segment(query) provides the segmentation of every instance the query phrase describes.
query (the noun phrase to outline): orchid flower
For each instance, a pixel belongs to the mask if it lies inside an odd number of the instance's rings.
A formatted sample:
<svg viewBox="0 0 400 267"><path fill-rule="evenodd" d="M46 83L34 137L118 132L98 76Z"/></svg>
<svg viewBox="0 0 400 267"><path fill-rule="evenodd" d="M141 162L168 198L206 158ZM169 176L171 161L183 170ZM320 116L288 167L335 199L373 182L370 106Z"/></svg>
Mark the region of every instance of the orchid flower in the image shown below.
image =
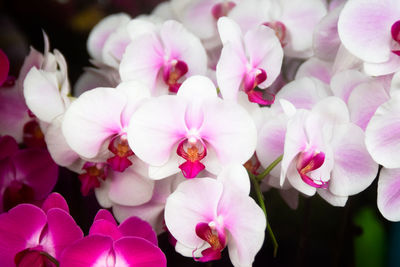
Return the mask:
<svg viewBox="0 0 400 267"><path fill-rule="evenodd" d="M364 142L364 133L362 129L350 122L347 108L345 103L337 97L327 97L317 103L310 111L301 109L297 110L289 102L285 102L285 111L290 117L287 127L281 170L281 184L287 179L294 188L307 195L312 195L317 192L332 205L343 206L346 202L348 196L359 193L370 185L375 178L378 168L367 151Z"/></svg>
<svg viewBox="0 0 400 267"><path fill-rule="evenodd" d="M261 92L254 90L258 87L264 89L272 84L279 74L281 68L283 56L283 52L274 31L264 26L258 26L250 30L243 36L239 27L233 20L226 18L221 18L218 22L218 29L224 46L221 53L221 56L216 68L217 81L223 98L229 100L236 100L238 91L242 89L248 96L249 101L265 105L269 105L274 102L263 99Z"/></svg>
<svg viewBox="0 0 400 267"><path fill-rule="evenodd" d="M43 204L42 209L30 204L21 204L0 216L0 259L3 267L8 267L19 266L23 267L34 266L49 266L53 267L58 266L57 262L64 251L68 247L73 243L83 237L83 233L72 217L70 216L68 206L62 196L56 193L52 193Z"/></svg>
<svg viewBox="0 0 400 267"><path fill-rule="evenodd" d="M240 165L231 165L223 170L216 179L208 178L195 179L186 181L180 184L176 190L167 200L165 211L165 222L168 229L177 241L176 250L184 256L192 256L198 261L203 262L220 259L223 248L228 247L230 259L234 266L251 266L256 254L261 247L264 239L264 233L266 226L266 219L263 212L249 195L250 189L249 177L244 167Z"/></svg>
<svg viewBox="0 0 400 267"><path fill-rule="evenodd" d="M348 1L345 5L340 15L338 23L338 32L341 40L346 49L364 62L364 71L370 75L381 75L393 73L400 69L400 7L397 0L357 0L353 1Z"/></svg>
<svg viewBox="0 0 400 267"><path fill-rule="evenodd" d="M267 26L274 30L284 50L285 55L290 57L305 58L312 56L313 29L317 26L319 22L327 13L327 9L325 1L321 0L310 0L306 1L298 0L246 0L239 3L227 16L238 23L243 31L245 32L256 26L263 25Z"/></svg>
<svg viewBox="0 0 400 267"><path fill-rule="evenodd" d="M6 54L0 48L0 87L2 87L6 83L9 76L9 73L10 63Z"/></svg>
<svg viewBox="0 0 400 267"><path fill-rule="evenodd" d="M147 21L137 19L131 21L128 26L128 31L131 36L132 40L126 49L125 53L122 58L119 70L122 81L128 81L135 80L141 82L151 89L152 95L166 94L168 91L176 93L184 79L197 74L202 75L206 74L207 66L207 57L204 49L199 39L183 27L180 23L170 20L165 22L161 25L156 25Z"/></svg>
<svg viewBox="0 0 400 267"><path fill-rule="evenodd" d="M86 92L73 102L65 113L62 125L62 131L69 146L82 157L95 162L108 162L113 170L122 172L132 164L130 159L134 154L128 145L127 136L127 131L128 123L132 114L138 107L145 98L149 97L149 90L141 84L136 82L121 83L117 88L97 88Z"/></svg>
<svg viewBox="0 0 400 267"><path fill-rule="evenodd" d="M159 267L166 266L166 260L165 256L157 246L157 237L149 224L135 217L130 217L118 226L113 217L107 210L99 210L90 229L89 236L83 238L67 248L60 259L60 267L93 267L98 266L119 267L117 266Z"/></svg>
<svg viewBox="0 0 400 267"><path fill-rule="evenodd" d="M133 115L128 128L128 138L129 144L137 156L150 165L149 174L151 178L160 179L181 171L186 178L196 177L199 172L205 169L215 174L219 172L222 165L233 163L245 163L254 153L256 142L256 128L249 114L238 104L218 98L215 86L208 78L200 76L192 76L183 83L176 96L161 96L144 103Z"/></svg>
<svg viewBox="0 0 400 267"><path fill-rule="evenodd" d="M49 154L44 148L33 148L19 149L15 139L9 136L2 136L0 139L0 175L1 179L0 184L0 212L8 210L17 205L25 202L36 203L46 198L56 184L58 176L58 166L54 163Z"/></svg>

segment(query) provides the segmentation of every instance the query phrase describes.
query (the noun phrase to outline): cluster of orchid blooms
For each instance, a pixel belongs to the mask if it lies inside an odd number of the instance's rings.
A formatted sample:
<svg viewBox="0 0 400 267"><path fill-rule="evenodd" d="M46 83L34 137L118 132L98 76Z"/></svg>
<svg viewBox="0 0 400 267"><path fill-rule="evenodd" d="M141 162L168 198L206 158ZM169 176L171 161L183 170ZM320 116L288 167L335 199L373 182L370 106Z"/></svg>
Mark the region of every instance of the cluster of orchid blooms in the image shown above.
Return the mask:
<svg viewBox="0 0 400 267"><path fill-rule="evenodd" d="M98 23L89 35L87 46L94 67L87 68L75 85L72 97L65 58L57 49L51 52L46 34L44 53L31 49L17 79L8 76L8 58L0 51L0 158L1 188L0 209L7 212L0 215L0 261L5 266L166 266L165 256L157 246L156 233L170 232L176 252L202 262L219 259L226 246L233 266L251 266L263 243L267 222L261 190L277 188L290 207L297 208L299 195L312 196L316 193L333 206L344 206L349 196L360 193L374 181L381 165L377 197L378 208L384 217L393 221L400 221L400 4L397 0L230 0L172 0L161 4L150 14L132 18L126 14L110 15ZM82 195L87 195L93 190L100 205L113 211L100 210L86 238L70 215L65 200L56 193L50 194L57 180L58 164L79 174ZM252 182L259 204L249 197Z"/></svg>

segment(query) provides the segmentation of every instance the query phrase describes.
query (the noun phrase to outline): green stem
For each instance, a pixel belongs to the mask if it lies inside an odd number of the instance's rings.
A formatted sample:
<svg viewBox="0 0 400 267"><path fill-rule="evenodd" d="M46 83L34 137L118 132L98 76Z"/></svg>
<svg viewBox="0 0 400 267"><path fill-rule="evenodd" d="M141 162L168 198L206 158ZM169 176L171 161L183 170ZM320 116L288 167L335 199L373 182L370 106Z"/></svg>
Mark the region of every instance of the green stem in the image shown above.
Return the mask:
<svg viewBox="0 0 400 267"><path fill-rule="evenodd" d="M283 155L281 155L271 163L263 172L256 176L255 177L256 180L260 182L261 181L272 171L272 169L276 167L281 161L283 157Z"/></svg>
<svg viewBox="0 0 400 267"><path fill-rule="evenodd" d="M274 254L273 252L274 257L276 257L278 248L278 244L274 234L270 225L267 218L268 218L266 209L263 195L260 188L259 182L256 177L255 175L250 172L249 171L249 176L253 184L253 185L256 195L258 201L260 206L264 213L267 221L267 230L270 237L271 237L274 249ZM271 163L270 167L272 165Z"/></svg>

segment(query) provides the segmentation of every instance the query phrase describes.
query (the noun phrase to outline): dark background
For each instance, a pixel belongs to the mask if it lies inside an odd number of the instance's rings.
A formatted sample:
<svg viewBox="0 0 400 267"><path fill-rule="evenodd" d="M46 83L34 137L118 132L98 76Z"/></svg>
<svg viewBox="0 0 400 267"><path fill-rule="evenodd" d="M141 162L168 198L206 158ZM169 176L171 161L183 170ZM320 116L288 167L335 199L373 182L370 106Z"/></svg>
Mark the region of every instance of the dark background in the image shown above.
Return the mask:
<svg viewBox="0 0 400 267"><path fill-rule="evenodd" d="M376 206L376 196L377 180L367 190L357 196L351 197L344 208L333 207L317 196L310 198L301 197L298 210L291 210L283 201L275 189L265 194L269 222L279 243L278 255L274 259L271 240L267 234L262 250L257 255L254 266L400 266L400 224L390 223L381 216ZM143 13L148 13L161 1L151 0L10 0L0 2L0 46L10 58L12 75L18 76L19 69L29 51L29 46L33 46L39 51L43 51L43 43L42 30L48 34L52 51L55 47L63 53L67 61L70 80L73 85L85 66L90 66L89 57L86 48L86 42L89 31L101 18L111 13L126 12L133 17ZM60 169L60 179L54 191L60 192L68 201L72 215L85 232L87 232L99 207L94 196L82 197L79 190L80 183L75 174L65 169ZM198 263L177 254L169 243L167 234L159 236L160 247L167 254L168 266L232 266L225 248L222 260L212 263Z"/></svg>

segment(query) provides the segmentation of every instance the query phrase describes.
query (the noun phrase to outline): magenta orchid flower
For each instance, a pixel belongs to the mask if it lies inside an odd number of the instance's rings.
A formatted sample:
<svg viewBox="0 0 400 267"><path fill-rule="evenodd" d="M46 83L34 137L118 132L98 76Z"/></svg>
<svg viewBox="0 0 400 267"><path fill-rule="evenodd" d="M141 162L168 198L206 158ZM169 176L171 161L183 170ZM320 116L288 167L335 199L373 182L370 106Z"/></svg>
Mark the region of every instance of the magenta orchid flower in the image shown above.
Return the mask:
<svg viewBox="0 0 400 267"><path fill-rule="evenodd" d="M263 244L266 221L265 215L253 199L249 197L250 187L249 177L244 167L240 165L231 165L222 171L217 179L205 178L189 180L180 184L176 190L167 200L165 211L165 222L168 229L177 241L176 250L184 256L192 256L198 261L203 262L220 259L223 248L228 247L230 259L234 266L251 266L256 254ZM185 214L184 218L180 214Z"/></svg>
<svg viewBox="0 0 400 267"><path fill-rule="evenodd" d="M117 267L121 266L158 267L166 266L166 260L165 256L157 246L157 239L155 234L150 225L146 222L134 217L130 217L118 226L113 217L107 210L99 210L90 229L89 236L83 238L67 248L60 259L60 267L91 267L100 266Z"/></svg>
<svg viewBox="0 0 400 267"><path fill-rule="evenodd" d="M224 44L219 61L216 68L217 81L223 98L229 100L236 100L239 89L244 91L248 96L249 101L265 105L270 105L274 101L263 99L263 93L254 89L259 88L264 89L272 84L279 74L281 68L283 57L283 52L280 44L273 30L264 26L257 26L249 31L243 36L239 27L233 20L223 17L218 22L218 28L222 42Z"/></svg>
<svg viewBox="0 0 400 267"><path fill-rule="evenodd" d="M256 128L250 115L238 104L218 98L215 86L208 78L200 76L192 76L183 83L176 96L161 96L144 103L133 115L128 130L128 142L137 156L150 165L149 174L151 178L160 179L181 171L187 179L196 177L199 172L205 169L215 174L219 172L222 165L233 163L245 163L254 153L256 142Z"/></svg>
<svg viewBox="0 0 400 267"><path fill-rule="evenodd" d="M400 69L400 6L396 0L370 0L366 1L360 0L348 1L345 5L340 15L338 23L338 28L339 36L344 46L353 54L364 62L364 71L371 75L381 75L393 73Z"/></svg>
<svg viewBox="0 0 400 267"><path fill-rule="evenodd" d="M58 266L58 261L66 248L76 241L82 238L83 234L81 230L69 213L68 205L60 194L52 193L43 204L42 209L30 204L21 204L0 216L0 259L3 267L8 267L19 266L23 267L40 266L46 266L53 267Z"/></svg>
<svg viewBox="0 0 400 267"><path fill-rule="evenodd" d="M73 102L65 113L62 125L62 131L68 145L77 153L82 157L95 162L107 162L113 170L122 172L132 164L131 159L134 154L128 145L127 136L127 129L130 118L133 113L144 99L150 96L148 89L139 83L133 82L121 83L117 88L97 88L86 92Z"/></svg>
<svg viewBox="0 0 400 267"><path fill-rule="evenodd" d="M371 158L364 144L364 133L362 129L350 122L347 108L345 103L337 97L327 97L316 104L310 111L301 109L297 111L290 103L286 101L286 112L292 115L287 124L281 174L281 184L287 179L294 188L307 195L312 195L317 192L332 205L343 206L349 195L357 194L369 186L375 177L379 166Z"/></svg>
<svg viewBox="0 0 400 267"><path fill-rule="evenodd" d="M2 87L7 81L8 75L9 73L10 63L7 56L4 52L4 51L0 49L0 87Z"/></svg>
<svg viewBox="0 0 400 267"><path fill-rule="evenodd" d="M26 202L33 203L37 203L45 199L57 182L58 172L58 166L54 163L49 154L44 148L33 148L19 149L15 139L9 136L2 136L0 139L0 168L0 177L2 177L0 183L0 212L6 210L10 209L18 204Z"/></svg>
<svg viewBox="0 0 400 267"><path fill-rule="evenodd" d="M130 33L132 40L123 56L119 70L122 81L128 81L135 80L141 82L150 88L153 95L165 94L169 92L176 93L183 80L187 77L198 74L205 75L207 68L207 58L206 53L199 39L183 27L180 23L171 20L165 22L161 25L156 25L149 22L137 19L138 20L132 20L128 26L128 32Z"/></svg>

